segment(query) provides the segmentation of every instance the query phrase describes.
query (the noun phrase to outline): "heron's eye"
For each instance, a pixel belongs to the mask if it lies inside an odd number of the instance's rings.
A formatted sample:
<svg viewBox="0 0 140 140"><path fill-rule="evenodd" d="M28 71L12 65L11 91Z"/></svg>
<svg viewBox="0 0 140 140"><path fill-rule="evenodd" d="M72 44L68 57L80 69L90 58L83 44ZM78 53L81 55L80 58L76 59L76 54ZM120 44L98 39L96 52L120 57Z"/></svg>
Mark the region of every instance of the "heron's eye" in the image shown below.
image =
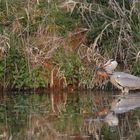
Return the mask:
<svg viewBox="0 0 140 140"><path fill-rule="evenodd" d="M118 99L117 102L120 102L121 100L122 99Z"/></svg>

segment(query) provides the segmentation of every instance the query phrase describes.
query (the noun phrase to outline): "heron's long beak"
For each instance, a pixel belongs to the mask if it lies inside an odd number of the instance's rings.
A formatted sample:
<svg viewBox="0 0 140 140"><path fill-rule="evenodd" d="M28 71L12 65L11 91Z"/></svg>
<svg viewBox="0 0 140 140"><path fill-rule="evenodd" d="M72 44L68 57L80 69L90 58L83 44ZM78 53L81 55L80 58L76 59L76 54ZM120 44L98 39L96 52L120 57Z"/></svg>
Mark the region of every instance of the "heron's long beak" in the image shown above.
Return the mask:
<svg viewBox="0 0 140 140"><path fill-rule="evenodd" d="M100 66L96 66L95 71L102 70L106 70L106 67L111 66L111 64L110 60L104 64Z"/></svg>
<svg viewBox="0 0 140 140"><path fill-rule="evenodd" d="M100 66L104 69L108 67L109 66L111 66L111 60L110 60L107 62L102 66Z"/></svg>

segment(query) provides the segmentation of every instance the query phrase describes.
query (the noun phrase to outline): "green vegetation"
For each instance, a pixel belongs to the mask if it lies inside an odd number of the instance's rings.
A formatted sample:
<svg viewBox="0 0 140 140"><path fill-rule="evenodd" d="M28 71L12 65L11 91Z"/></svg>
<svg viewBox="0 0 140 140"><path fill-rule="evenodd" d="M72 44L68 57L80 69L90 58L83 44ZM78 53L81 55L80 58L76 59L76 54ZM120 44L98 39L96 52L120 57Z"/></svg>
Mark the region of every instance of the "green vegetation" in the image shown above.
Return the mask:
<svg viewBox="0 0 140 140"><path fill-rule="evenodd" d="M52 83L53 79L51 76L53 70L57 65L59 74L55 75L59 81L62 77L66 79L66 83L77 87L85 87L92 88L96 82L92 79L94 74L94 69L99 63L112 58L116 60L125 67L122 68L129 70L136 75L140 75L140 67L139 63L140 51L140 21L139 17L140 5L139 1L116 0L112 1L106 0L95 1L91 0L75 1L63 1L55 0L51 1L41 0L34 1L30 0L0 0L0 85L6 89L18 89L25 88L32 89L43 87Z"/></svg>

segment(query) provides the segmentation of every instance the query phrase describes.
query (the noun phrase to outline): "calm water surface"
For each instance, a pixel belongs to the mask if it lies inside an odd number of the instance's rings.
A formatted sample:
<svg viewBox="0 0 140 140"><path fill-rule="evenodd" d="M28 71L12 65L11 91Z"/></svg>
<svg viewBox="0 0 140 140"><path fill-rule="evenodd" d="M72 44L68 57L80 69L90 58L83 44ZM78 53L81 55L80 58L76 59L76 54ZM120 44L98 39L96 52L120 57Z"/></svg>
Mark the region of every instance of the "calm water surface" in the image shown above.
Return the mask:
<svg viewBox="0 0 140 140"><path fill-rule="evenodd" d="M70 93L62 91L54 91L56 92L34 94L32 93L24 94L26 93L10 93L7 95L1 96L0 101L0 139L5 140L113 140L140 140L140 111L139 107L140 99L140 94L133 96L124 97L120 99L120 93L92 91L85 92L81 91L75 92Z"/></svg>

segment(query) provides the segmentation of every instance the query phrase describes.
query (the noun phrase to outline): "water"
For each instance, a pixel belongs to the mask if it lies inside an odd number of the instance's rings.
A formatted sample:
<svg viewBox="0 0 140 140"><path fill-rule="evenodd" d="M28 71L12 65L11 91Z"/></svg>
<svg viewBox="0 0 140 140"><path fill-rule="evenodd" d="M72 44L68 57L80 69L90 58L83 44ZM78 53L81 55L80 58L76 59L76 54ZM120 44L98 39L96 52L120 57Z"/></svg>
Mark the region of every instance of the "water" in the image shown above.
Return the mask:
<svg viewBox="0 0 140 140"><path fill-rule="evenodd" d="M56 92L38 93L27 93L29 94L21 93L14 93L4 94L0 99L0 139L7 140L113 140L124 140L129 139L131 140L140 139L140 110L138 106L129 111L128 108L122 113L117 114L112 111L112 106L119 96L116 95L120 93L108 92L90 91L86 92L82 91L67 92L61 91L54 91ZM140 98L139 94L133 97ZM125 105L124 107L129 107L129 104ZM133 103L131 101L130 105L131 107ZM111 117L109 116L111 113ZM129 101L131 97L130 96Z"/></svg>

